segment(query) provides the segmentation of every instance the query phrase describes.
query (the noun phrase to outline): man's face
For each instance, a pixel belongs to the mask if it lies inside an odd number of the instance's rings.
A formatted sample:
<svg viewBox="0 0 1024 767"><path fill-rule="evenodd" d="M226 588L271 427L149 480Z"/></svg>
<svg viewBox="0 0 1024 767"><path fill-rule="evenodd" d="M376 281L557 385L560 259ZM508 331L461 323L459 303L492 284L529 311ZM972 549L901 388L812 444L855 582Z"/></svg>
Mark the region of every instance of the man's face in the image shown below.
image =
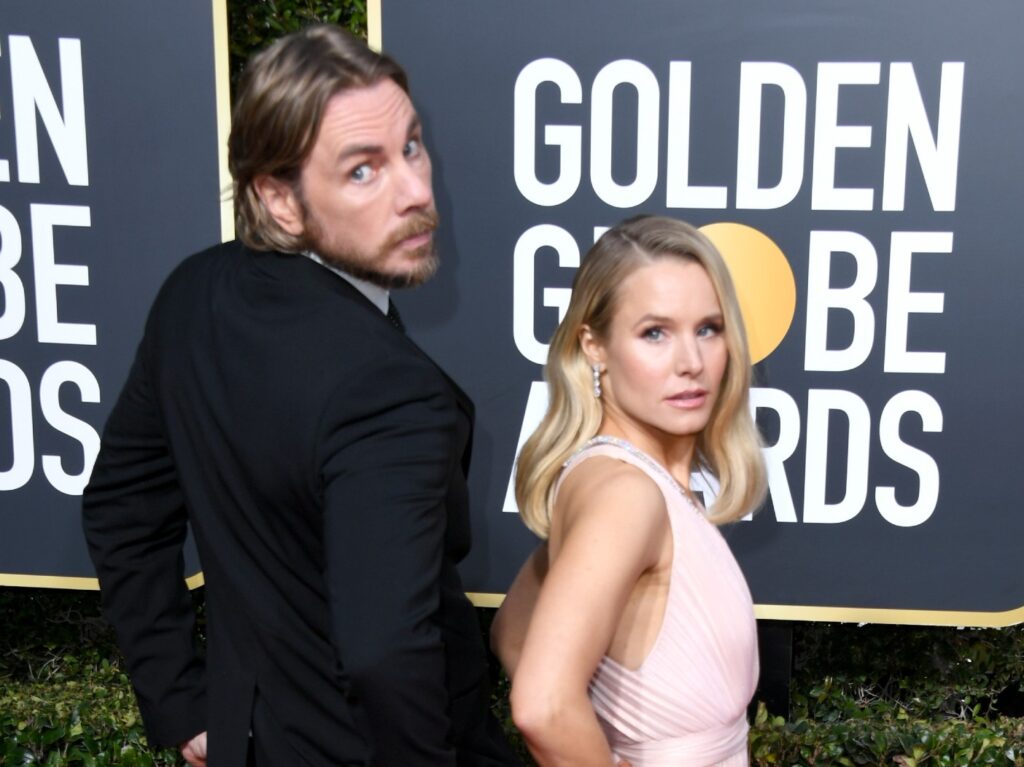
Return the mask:
<svg viewBox="0 0 1024 767"><path fill-rule="evenodd" d="M302 168L298 188L285 191L287 210L283 220L270 204L271 212L287 232L304 235L312 250L327 262L354 275L388 288L416 285L432 276L438 265L433 233L438 221L432 193L430 158L423 144L418 116L407 94L392 80L386 79L374 85L342 91L328 102L313 149Z"/></svg>

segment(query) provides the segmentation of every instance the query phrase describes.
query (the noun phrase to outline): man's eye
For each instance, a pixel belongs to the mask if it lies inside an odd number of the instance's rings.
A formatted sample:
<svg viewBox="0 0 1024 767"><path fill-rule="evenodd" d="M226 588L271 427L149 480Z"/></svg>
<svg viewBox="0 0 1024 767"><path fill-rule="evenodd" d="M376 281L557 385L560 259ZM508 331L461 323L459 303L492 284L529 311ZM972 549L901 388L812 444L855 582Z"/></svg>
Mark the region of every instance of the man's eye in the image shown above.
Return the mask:
<svg viewBox="0 0 1024 767"><path fill-rule="evenodd" d="M358 183L366 182L370 179L372 170L369 164L364 163L351 171L350 175L350 179Z"/></svg>
<svg viewBox="0 0 1024 767"><path fill-rule="evenodd" d="M406 157L413 157L418 155L422 150L422 145L420 139L410 139L406 144L404 148L404 153Z"/></svg>

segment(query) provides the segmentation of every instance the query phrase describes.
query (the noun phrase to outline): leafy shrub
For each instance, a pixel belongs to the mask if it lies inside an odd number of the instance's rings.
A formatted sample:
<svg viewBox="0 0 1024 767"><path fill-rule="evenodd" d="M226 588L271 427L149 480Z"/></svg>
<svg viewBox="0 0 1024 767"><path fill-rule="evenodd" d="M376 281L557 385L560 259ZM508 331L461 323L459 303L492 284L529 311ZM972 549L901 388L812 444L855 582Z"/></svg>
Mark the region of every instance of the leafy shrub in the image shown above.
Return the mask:
<svg viewBox="0 0 1024 767"><path fill-rule="evenodd" d="M762 704L758 709L750 736L752 763L759 766L898 765L905 767L980 765L1024 767L1024 704L1004 705L1024 675L1024 628L975 630L822 624L795 624L790 716L770 716ZM53 592L0 588L0 744L0 765L182 765L174 751L153 751L147 746L136 705L111 633L100 616L98 595L90 592ZM526 760L526 751L511 722L508 707L508 681L494 666L494 710ZM483 627L489 625L493 610L478 610Z"/></svg>
<svg viewBox="0 0 1024 767"><path fill-rule="evenodd" d="M1024 675L1024 631L1020 626L1000 630L805 624L794 627L794 665L789 719L769 716L763 705L758 708L750 738L752 762L757 765L898 765L909 767L925 765L1024 765L1024 719L1016 718L1024 712L1016 702L1011 706L1012 693Z"/></svg>
<svg viewBox="0 0 1024 767"><path fill-rule="evenodd" d="M0 688L0 765L82 765L86 767L164 765L183 763L174 752L154 752L147 746L136 703L113 640L113 636L100 615L98 594L87 592L50 592L16 589L1 589L0 598Z"/></svg>
<svg viewBox="0 0 1024 767"><path fill-rule="evenodd" d="M311 23L324 22L338 24L361 36L366 36L367 14L365 0L336 0L330 3L319 0L228 0L229 49L232 73L237 76L250 54L263 48L279 37Z"/></svg>
<svg viewBox="0 0 1024 767"><path fill-rule="evenodd" d="M788 722L782 717L769 717L762 704L750 733L751 763L764 767L771 765L846 765L900 765L904 767L917 767L921 765L1024 765L1024 721L1006 718L993 720L929 719L910 719L902 710L881 712L877 709L847 718L841 717L825 721L801 718Z"/></svg>

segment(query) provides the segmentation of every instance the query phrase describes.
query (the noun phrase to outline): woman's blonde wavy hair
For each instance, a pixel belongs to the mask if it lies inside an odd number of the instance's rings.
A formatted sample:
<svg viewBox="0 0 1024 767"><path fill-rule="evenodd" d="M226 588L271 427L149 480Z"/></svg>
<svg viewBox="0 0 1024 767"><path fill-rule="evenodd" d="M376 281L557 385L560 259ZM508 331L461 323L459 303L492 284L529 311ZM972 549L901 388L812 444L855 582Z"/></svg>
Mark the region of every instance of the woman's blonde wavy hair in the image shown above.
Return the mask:
<svg viewBox="0 0 1024 767"><path fill-rule="evenodd" d="M543 539L548 537L556 482L565 461L600 429L603 408L593 394L592 371L580 345L581 328L586 324L599 339L606 338L616 306L616 290L635 269L662 259L675 258L700 264L709 276L722 311L728 359L719 395L705 428L698 436L696 448L698 467L716 476L721 488L708 517L717 525L735 520L760 506L766 492L766 474L760 449L761 440L749 410L748 399L752 376L747 341L735 290L725 262L712 243L692 225L667 217L639 216L626 220L606 232L585 256L573 282L572 298L566 313L551 341L545 375L549 389L549 405L541 424L524 445L517 460L515 491L520 513L528 528Z"/></svg>

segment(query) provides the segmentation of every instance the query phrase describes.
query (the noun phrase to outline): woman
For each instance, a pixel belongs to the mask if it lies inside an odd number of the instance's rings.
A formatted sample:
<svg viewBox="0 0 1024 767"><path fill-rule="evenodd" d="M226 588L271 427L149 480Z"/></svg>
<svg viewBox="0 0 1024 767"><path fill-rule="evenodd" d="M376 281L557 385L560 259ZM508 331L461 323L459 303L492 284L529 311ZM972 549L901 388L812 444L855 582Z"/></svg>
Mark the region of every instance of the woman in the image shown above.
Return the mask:
<svg viewBox="0 0 1024 767"><path fill-rule="evenodd" d="M586 256L575 278L570 306L550 345L547 372L551 402L544 420L522 450L517 466L516 495L525 524L546 541L524 565L495 620L491 642L512 679L512 715L540 765L747 765L745 710L758 680L756 630L750 595L740 570L715 525L733 521L755 509L764 498L765 482L759 439L748 408L750 366L742 320L728 270L712 244L691 225L665 218L638 216L607 231ZM713 474L721 488L710 513L688 490L694 470Z"/></svg>

